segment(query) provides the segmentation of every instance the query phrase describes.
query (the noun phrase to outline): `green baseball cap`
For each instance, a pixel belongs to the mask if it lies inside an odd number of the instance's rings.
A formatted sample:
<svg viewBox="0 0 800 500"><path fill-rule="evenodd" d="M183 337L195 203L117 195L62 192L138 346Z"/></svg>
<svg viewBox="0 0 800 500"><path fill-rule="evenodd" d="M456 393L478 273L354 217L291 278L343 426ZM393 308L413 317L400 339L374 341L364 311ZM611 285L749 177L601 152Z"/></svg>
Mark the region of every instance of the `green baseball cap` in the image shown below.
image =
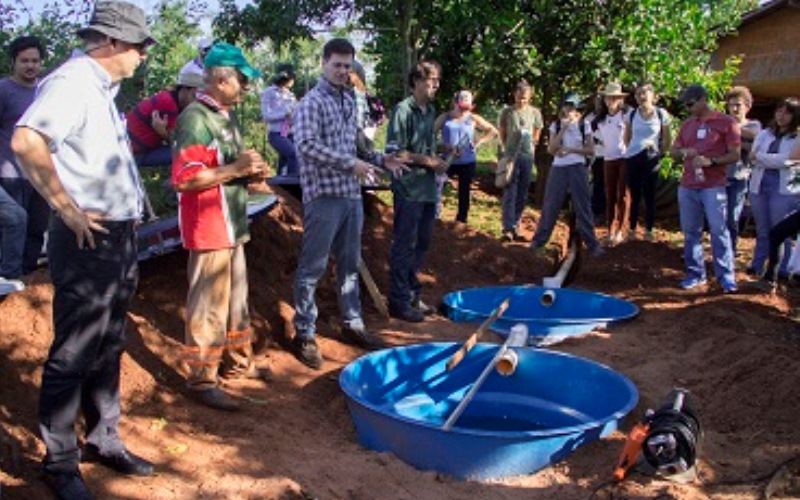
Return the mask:
<svg viewBox="0 0 800 500"><path fill-rule="evenodd" d="M210 48L203 61L204 67L230 67L235 68L250 80L258 78L262 75L258 70L251 66L245 57L241 49L233 45L226 43L216 43Z"/></svg>

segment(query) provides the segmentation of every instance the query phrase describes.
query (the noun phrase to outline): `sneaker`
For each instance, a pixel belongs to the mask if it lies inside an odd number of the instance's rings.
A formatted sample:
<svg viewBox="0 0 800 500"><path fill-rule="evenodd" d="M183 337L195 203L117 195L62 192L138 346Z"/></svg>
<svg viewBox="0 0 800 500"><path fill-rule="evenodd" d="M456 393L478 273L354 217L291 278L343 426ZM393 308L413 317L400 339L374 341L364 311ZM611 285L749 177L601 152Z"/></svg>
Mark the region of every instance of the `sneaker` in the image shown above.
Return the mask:
<svg viewBox="0 0 800 500"><path fill-rule="evenodd" d="M0 276L0 296L4 296L15 292L19 292L25 289L25 285L22 281L14 279L7 279Z"/></svg>
<svg viewBox="0 0 800 500"><path fill-rule="evenodd" d="M419 295L414 295L411 302L411 307L418 310L423 313L423 315L427 316L432 315L436 312L436 309L432 307L423 301Z"/></svg>
<svg viewBox="0 0 800 500"><path fill-rule="evenodd" d="M720 285L724 294L732 294L738 292L738 288L735 282L727 280L721 280Z"/></svg>
<svg viewBox="0 0 800 500"><path fill-rule="evenodd" d="M343 327L341 331L342 335L346 342L370 350L377 350L386 347L386 343L381 338L362 329L355 329L347 327Z"/></svg>
<svg viewBox="0 0 800 500"><path fill-rule="evenodd" d="M320 353L316 342L313 338L308 339L297 336L295 336L291 343L292 352L298 360L310 368L317 370L319 370L323 363L323 359Z"/></svg>
<svg viewBox="0 0 800 500"><path fill-rule="evenodd" d="M761 291L771 294L775 294L777 290L777 282L765 279L758 279L760 280L753 281L752 284L755 288Z"/></svg>
<svg viewBox="0 0 800 500"><path fill-rule="evenodd" d="M745 271L746 275L750 277L758 277L760 273L753 267L748 267Z"/></svg>
<svg viewBox="0 0 800 500"><path fill-rule="evenodd" d="M92 500L94 497L84 482L80 473L76 471L74 472L44 472L42 478L47 485L54 493L59 500Z"/></svg>
<svg viewBox="0 0 800 500"><path fill-rule="evenodd" d="M424 316L423 312L417 309L413 308L409 306L404 309L395 308L390 306L389 311L391 317L402 320L408 322L415 323L424 322Z"/></svg>
<svg viewBox="0 0 800 500"><path fill-rule="evenodd" d="M692 277L688 277L679 283L680 288L685 290L689 290L697 288L706 285L707 281L705 278Z"/></svg>

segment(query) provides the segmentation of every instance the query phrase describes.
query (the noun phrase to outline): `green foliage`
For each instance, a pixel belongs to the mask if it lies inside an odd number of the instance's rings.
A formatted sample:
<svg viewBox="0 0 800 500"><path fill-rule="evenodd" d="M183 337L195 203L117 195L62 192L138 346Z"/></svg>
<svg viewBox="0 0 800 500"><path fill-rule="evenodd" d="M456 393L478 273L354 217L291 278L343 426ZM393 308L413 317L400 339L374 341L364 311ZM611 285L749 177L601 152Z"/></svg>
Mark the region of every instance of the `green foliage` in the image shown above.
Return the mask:
<svg viewBox="0 0 800 500"><path fill-rule="evenodd" d="M547 115L553 115L554 106L564 89L573 89L588 95L611 78L627 84L643 80L651 80L662 95L674 98L681 87L691 82L701 82L714 92L729 85L737 61L730 61L722 73L709 70L709 61L718 37L734 29L742 13L758 3L754 0L532 0L522 2L496 2L488 0L305 0L291 3L274 0L256 0L255 4L239 12L232 0L224 0L228 7L225 16L217 19L216 27L225 27L229 35L254 41L268 37L280 46L313 35L313 27L329 25L334 21L346 18L372 34L364 50L377 59L377 87L382 98L389 103L396 102L406 93L405 76L411 62L424 56L445 63L439 106L457 89L466 87L475 90L480 102L496 104L507 101L515 83L524 77L535 86L537 100Z"/></svg>
<svg viewBox="0 0 800 500"><path fill-rule="evenodd" d="M72 50L76 45L75 31L85 24L89 17L93 4L92 0L84 0L68 2L67 0L55 0L44 5L40 15L34 16L23 2L0 3L0 44L3 54L0 58L0 75L6 75L11 72L10 61L6 56L9 42L19 36L30 35L39 37L44 44L47 54L44 55L43 70L48 71L68 58Z"/></svg>

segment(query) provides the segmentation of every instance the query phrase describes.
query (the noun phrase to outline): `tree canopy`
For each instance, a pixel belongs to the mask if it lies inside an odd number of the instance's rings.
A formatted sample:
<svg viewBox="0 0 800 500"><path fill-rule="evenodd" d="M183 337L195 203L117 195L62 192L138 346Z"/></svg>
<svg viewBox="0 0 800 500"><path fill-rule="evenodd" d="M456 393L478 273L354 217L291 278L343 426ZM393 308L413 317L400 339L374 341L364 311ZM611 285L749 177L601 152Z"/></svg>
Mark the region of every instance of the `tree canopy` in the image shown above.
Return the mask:
<svg viewBox="0 0 800 500"><path fill-rule="evenodd" d="M518 2L496 2L488 0L305 0L290 3L279 0L258 0L240 10L232 0L224 0L222 13L214 25L223 37L252 44L267 37L279 46L312 36L322 27L338 23L365 30L369 36L365 50L377 59L377 86L386 100L398 100L405 92L403 83L410 64L418 58L436 59L445 67L441 96L448 96L462 86L475 90L483 101L504 102L518 79L525 78L536 87L541 104L546 108L567 88L590 94L608 79L628 83L649 80L666 96L675 95L679 88L691 82L703 82L714 92L729 85L738 61L732 60L723 72L713 72L708 65L718 37L734 29L742 13L758 4L756 0L526 0Z"/></svg>

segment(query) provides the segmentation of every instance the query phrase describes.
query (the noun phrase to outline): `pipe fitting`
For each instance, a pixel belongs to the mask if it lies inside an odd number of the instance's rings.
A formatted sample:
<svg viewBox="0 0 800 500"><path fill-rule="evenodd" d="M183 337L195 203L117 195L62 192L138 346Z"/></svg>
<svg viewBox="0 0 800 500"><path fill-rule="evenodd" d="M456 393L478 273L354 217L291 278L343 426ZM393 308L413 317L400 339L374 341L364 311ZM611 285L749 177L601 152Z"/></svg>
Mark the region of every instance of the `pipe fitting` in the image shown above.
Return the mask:
<svg viewBox="0 0 800 500"><path fill-rule="evenodd" d="M547 307L551 307L557 299L556 290L549 289L544 291L541 297L540 301L542 306Z"/></svg>

